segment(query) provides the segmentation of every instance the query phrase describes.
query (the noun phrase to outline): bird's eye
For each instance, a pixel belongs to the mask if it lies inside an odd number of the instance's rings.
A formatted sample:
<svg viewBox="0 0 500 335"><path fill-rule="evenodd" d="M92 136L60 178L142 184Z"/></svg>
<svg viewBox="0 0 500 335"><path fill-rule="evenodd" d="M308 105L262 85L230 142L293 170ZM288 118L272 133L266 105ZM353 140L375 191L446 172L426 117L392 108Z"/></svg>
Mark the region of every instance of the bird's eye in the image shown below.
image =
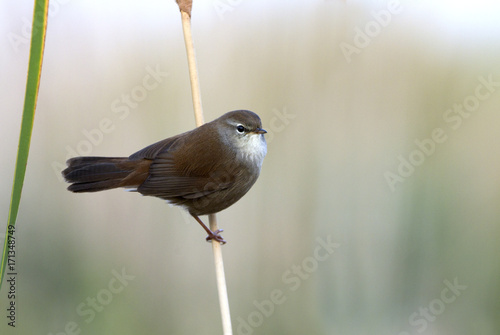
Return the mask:
<svg viewBox="0 0 500 335"><path fill-rule="evenodd" d="M245 128L244 126L240 124L240 126L239 124L236 128L237 132L241 134L245 132Z"/></svg>

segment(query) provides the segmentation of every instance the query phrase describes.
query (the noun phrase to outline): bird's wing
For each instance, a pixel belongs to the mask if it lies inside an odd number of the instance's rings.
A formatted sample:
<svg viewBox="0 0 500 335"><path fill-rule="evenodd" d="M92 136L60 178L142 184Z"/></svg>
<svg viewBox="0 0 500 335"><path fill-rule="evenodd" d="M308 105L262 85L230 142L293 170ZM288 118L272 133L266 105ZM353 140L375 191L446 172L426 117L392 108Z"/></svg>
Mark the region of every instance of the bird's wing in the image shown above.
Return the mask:
<svg viewBox="0 0 500 335"><path fill-rule="evenodd" d="M161 152L168 151L169 149L183 134L179 134L181 135L174 136L160 141L150 145L144 148L129 156L129 160L136 160L145 159L152 160Z"/></svg>
<svg viewBox="0 0 500 335"><path fill-rule="evenodd" d="M196 199L230 187L234 182L234 173L225 169L220 169L221 163L215 159L213 152L221 149L215 147L219 143L209 138L199 145L200 141L190 138L189 134L182 134L156 143L147 147L132 155L129 159L153 159L149 169L149 176L137 189L141 194L155 196L169 200ZM191 163L195 156L196 166Z"/></svg>
<svg viewBox="0 0 500 335"><path fill-rule="evenodd" d="M151 164L148 177L145 181L138 189L141 194L155 196L166 199L171 200L175 198L193 199L205 196L229 187L232 183L232 181L222 179L215 176L200 176L186 175L175 168L171 155L167 154L157 158Z"/></svg>

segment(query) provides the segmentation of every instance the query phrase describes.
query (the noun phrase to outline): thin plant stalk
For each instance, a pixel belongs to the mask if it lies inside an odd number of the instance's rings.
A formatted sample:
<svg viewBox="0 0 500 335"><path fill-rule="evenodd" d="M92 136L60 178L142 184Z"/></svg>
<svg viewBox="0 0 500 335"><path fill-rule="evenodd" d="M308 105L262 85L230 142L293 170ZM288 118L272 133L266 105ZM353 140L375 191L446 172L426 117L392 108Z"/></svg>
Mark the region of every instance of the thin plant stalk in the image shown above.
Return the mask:
<svg viewBox="0 0 500 335"><path fill-rule="evenodd" d="M37 99L41 73L47 22L48 6L49 0L35 0L34 7L32 29L28 70L23 111L17 156L10 204L4 244L0 269L0 289L5 274L9 256L15 255L15 237L13 236L18 213L27 164ZM9 272L16 268L9 265Z"/></svg>
<svg viewBox="0 0 500 335"><path fill-rule="evenodd" d="M182 1L184 0L177 0L181 12L181 16L188 62L189 71L196 126L201 126L204 122L203 112L201 102L201 96L197 70L195 53L191 30L191 14L192 0ZM216 274L220 308L222 320L223 332L224 335L232 335L232 329L228 297L221 248L221 243L213 239L212 244ZM210 229L213 231L218 231L216 215L211 213L209 216Z"/></svg>

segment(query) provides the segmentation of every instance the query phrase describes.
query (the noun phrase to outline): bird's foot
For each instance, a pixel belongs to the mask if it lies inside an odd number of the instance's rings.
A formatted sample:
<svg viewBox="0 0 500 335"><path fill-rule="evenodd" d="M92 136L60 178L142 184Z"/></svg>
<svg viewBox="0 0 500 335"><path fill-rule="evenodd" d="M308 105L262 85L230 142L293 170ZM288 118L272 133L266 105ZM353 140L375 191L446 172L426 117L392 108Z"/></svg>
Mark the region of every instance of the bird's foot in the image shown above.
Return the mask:
<svg viewBox="0 0 500 335"><path fill-rule="evenodd" d="M213 232L210 232L206 239L207 242L211 242L211 240L214 240L219 242L222 244L223 244L227 243L219 233L223 232L222 228L217 230Z"/></svg>

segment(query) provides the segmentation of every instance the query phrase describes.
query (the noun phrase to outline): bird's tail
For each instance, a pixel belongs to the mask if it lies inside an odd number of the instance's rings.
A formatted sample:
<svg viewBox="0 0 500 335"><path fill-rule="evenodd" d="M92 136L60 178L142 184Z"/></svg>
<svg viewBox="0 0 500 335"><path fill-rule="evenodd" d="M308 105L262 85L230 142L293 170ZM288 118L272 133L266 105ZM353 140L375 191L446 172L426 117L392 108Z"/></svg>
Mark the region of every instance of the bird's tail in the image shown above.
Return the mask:
<svg viewBox="0 0 500 335"><path fill-rule="evenodd" d="M137 187L144 182L147 177L151 161L147 160L131 160L125 157L78 157L67 160L67 167L62 173L67 182L72 183L67 189L73 192L94 192L121 187L128 187L132 188Z"/></svg>

